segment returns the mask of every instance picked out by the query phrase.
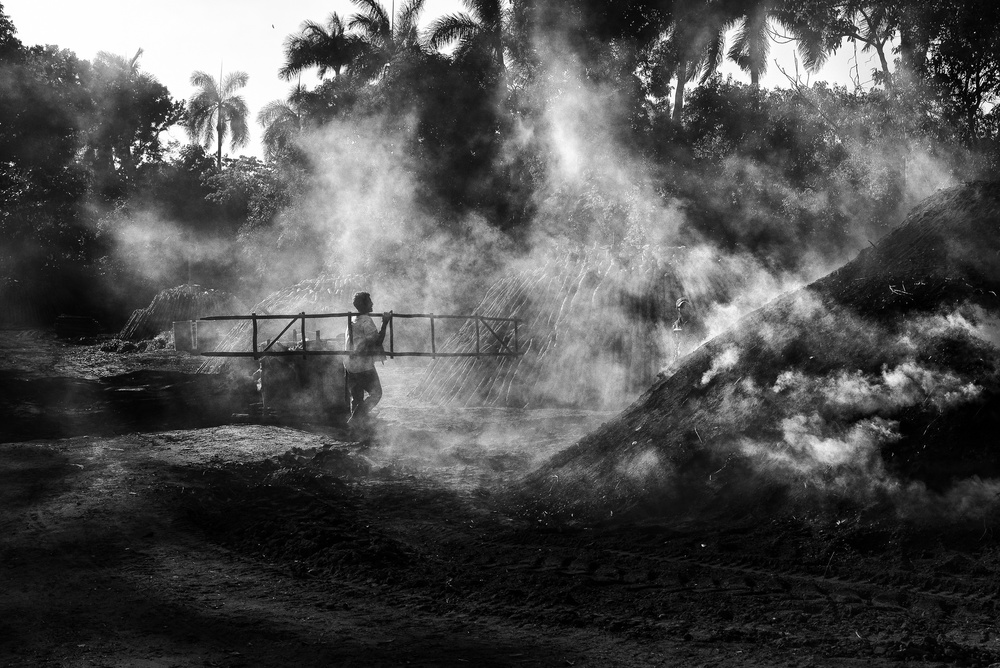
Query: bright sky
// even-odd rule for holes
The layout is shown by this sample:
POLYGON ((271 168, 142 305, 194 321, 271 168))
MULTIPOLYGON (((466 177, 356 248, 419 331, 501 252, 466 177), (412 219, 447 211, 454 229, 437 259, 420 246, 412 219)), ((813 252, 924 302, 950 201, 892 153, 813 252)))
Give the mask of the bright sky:
MULTIPOLYGON (((99 51, 107 51, 131 58, 139 48, 145 50, 139 62, 142 70, 154 76, 167 87, 174 99, 187 99, 195 92, 189 82, 192 71, 201 70, 218 77, 221 65, 224 72, 242 70, 249 74, 248 84, 242 93, 251 111, 251 143, 238 152, 261 156, 259 141, 262 129, 256 123, 256 114, 269 101, 286 98, 294 83, 281 80, 277 73, 283 62, 283 42, 288 35, 298 32, 304 20, 313 20, 325 24, 330 13, 336 11, 344 19, 356 12, 356 6, 348 0, 174 0, 166 3, 144 0, 0 0, 4 11, 13 21, 18 37, 25 45, 54 44, 74 51, 78 57, 92 61, 99 51)), ((422 20, 428 21, 459 9, 458 0, 426 0, 422 20)), ((312 87, 319 81, 314 74, 303 75, 303 84, 312 87)), ((183 141, 187 139, 182 131, 171 136, 183 141)), ((384 6, 391 8, 393 0, 384 0, 384 6)))
MULTIPOLYGON (((54 44, 74 51, 78 57, 92 61, 99 51, 107 51, 131 58, 140 47, 144 50, 139 65, 165 85, 175 99, 187 99, 194 92, 189 82, 192 71, 203 70, 217 77, 221 67, 226 72, 241 70, 249 73, 249 82, 243 93, 251 112, 251 143, 239 152, 260 156, 259 138, 262 131, 255 121, 257 112, 271 100, 286 98, 294 83, 281 80, 276 73, 283 63, 283 41, 308 19, 324 23, 333 10, 346 19, 357 9, 349 0, 174 0, 168 3, 137 0, 0 0, 4 11, 13 21, 19 38, 25 45, 54 44)), ((825 79, 847 84, 852 50, 844 48, 832 64, 813 79, 825 79)), ((458 0, 426 0, 422 23, 461 9, 458 0)), ((792 46, 774 46, 771 57, 780 59, 789 73, 793 73, 792 46)), ((773 64, 762 83, 765 87, 787 86, 787 81, 773 64)), ((878 64, 874 54, 860 54, 862 82, 870 78, 870 70, 878 64)), ((745 81, 749 78, 727 63, 722 74, 732 73, 737 80, 745 81)), ((311 87, 318 81, 314 74, 304 75, 303 83, 311 87)), ((183 131, 172 134, 175 139, 186 141, 183 131)), ((392 0, 384 0, 384 4, 391 7, 392 0)))

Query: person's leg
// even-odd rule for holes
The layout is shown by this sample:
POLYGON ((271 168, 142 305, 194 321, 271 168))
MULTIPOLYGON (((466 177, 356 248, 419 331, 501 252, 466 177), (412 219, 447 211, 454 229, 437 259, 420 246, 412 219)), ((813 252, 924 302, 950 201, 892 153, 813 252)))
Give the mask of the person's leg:
POLYGON ((355 415, 364 402, 364 393, 365 389, 362 374, 349 372, 347 374, 347 381, 351 398, 351 416, 355 415))
POLYGON ((365 416, 369 414, 379 402, 382 396, 382 390, 379 377, 375 369, 358 374, 359 380, 359 385, 369 395, 361 403, 354 412, 355 416, 360 415, 365 416))
POLYGON ((365 401, 365 409, 366 413, 370 413, 377 405, 380 401, 383 394, 379 376, 376 370, 372 369, 369 373, 371 374, 367 388, 369 395, 365 401))

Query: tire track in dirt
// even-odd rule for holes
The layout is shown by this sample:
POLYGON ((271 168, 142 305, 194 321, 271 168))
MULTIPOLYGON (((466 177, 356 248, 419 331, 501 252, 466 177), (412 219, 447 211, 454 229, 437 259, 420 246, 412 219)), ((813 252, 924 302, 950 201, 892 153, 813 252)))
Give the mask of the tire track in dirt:
MULTIPOLYGON (((656 554, 618 549, 588 548, 605 554, 641 562, 641 566, 631 565, 628 570, 634 571, 661 572, 664 565, 674 566, 679 572, 684 567, 693 567, 702 570, 701 577, 711 579, 710 572, 714 570, 737 573, 745 577, 758 578, 757 583, 773 582, 780 590, 790 591, 793 583, 812 587, 818 593, 830 599, 837 591, 854 591, 860 599, 867 602, 886 601, 906 595, 971 606, 978 611, 989 607, 997 601, 1000 590, 986 591, 985 584, 978 587, 955 577, 946 582, 916 582, 919 578, 898 572, 874 576, 834 575, 810 573, 804 566, 746 555, 727 558, 717 554, 708 554, 702 557, 677 554, 656 554)), ((609 586, 618 585, 630 590, 659 589, 667 593, 686 591, 712 591, 695 585, 674 586, 661 582, 637 583, 619 579, 595 577, 594 573, 601 566, 595 566, 592 559, 578 555, 584 548, 574 551, 559 547, 554 554, 552 545, 520 543, 517 548, 529 551, 546 552, 546 556, 513 564, 485 564, 487 568, 512 568, 529 571, 555 573, 572 577, 585 577, 594 582, 609 586)), ((749 584, 742 587, 716 587, 716 591, 761 591, 760 587, 749 584)), ((492 542, 487 545, 497 549, 510 548, 510 544, 492 542)), ((913 607, 901 604, 896 606, 883 603, 882 607, 913 607)), ((692 579, 688 574, 680 579, 692 579)))

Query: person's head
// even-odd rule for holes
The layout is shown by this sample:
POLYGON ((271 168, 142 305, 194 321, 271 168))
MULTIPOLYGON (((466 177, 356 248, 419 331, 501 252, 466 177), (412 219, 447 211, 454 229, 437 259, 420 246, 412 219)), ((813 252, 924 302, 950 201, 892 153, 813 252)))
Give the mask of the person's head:
POLYGON ((362 291, 355 293, 353 300, 353 307, 360 313, 370 313, 373 308, 373 302, 369 293, 362 291))

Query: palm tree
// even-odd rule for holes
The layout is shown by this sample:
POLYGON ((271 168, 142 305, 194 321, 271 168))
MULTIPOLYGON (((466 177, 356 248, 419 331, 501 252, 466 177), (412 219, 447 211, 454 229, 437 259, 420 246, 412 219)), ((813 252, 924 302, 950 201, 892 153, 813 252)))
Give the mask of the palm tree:
POLYGON ((348 28, 357 31, 364 45, 358 58, 358 72, 361 77, 368 80, 378 80, 392 61, 402 54, 421 50, 417 21, 418 17, 423 8, 424 0, 405 0, 400 6, 393 20, 379 0, 351 0, 360 10, 351 17, 348 28))
POLYGON ((494 63, 501 72, 505 71, 505 44, 507 40, 507 30, 508 12, 503 9, 501 0, 461 0, 468 13, 456 13, 443 16, 435 20, 428 28, 428 44, 432 49, 437 49, 457 41, 456 56, 460 57, 465 53, 476 48, 484 48, 490 55, 494 63))
MULTIPOLYGON (((133 181, 141 161, 159 150, 159 135, 167 126, 157 123, 154 108, 167 93, 154 76, 141 70, 138 63, 144 51, 140 47, 131 58, 101 50, 95 58, 93 88, 95 103, 89 133, 87 153, 94 162, 95 169, 108 175, 115 174, 124 181, 133 181)), ((161 117, 161 123, 174 124, 174 109, 169 117, 161 117)))
POLYGON ((726 55, 742 70, 750 74, 752 87, 759 87, 760 77, 767 71, 772 35, 769 27, 772 11, 765 1, 748 9, 735 21, 736 31, 734 42, 726 55))
POLYGON ((800 58, 808 71, 816 71, 824 64, 830 52, 835 49, 839 39, 835 41, 813 25, 815 13, 810 20, 804 20, 801 12, 797 13, 779 0, 758 0, 746 6, 741 6, 724 28, 728 30, 735 27, 736 31, 734 42, 726 56, 751 77, 751 85, 758 88, 760 79, 767 72, 771 41, 789 42, 794 41, 800 58), (786 34, 781 34, 775 29, 775 25, 780 26, 786 34))
POLYGON ((675 122, 680 122, 686 84, 700 75, 703 82, 721 66, 724 54, 725 28, 727 21, 710 7, 711 2, 677 3, 672 23, 658 45, 654 48, 653 57, 657 66, 665 68, 665 81, 677 77, 672 117, 675 122))
POLYGON ((773 20, 789 31, 790 36, 783 38, 796 41, 798 51, 807 70, 815 70, 822 66, 832 46, 828 37, 789 11, 779 9, 775 0, 758 0, 752 3, 713 2, 713 0, 696 0, 675 5, 675 13, 672 24, 654 53, 660 65, 666 67, 667 78, 676 77, 677 81, 672 117, 675 122, 680 122, 683 105, 685 85, 700 75, 703 82, 721 66, 726 34, 732 28, 737 28, 734 42, 726 56, 751 75, 751 84, 757 88, 761 76, 766 73, 771 40, 779 36, 770 25, 773 20))
POLYGON ((286 150, 292 141, 301 131, 305 124, 305 114, 301 107, 301 98, 302 88, 297 86, 289 96, 287 101, 275 100, 265 105, 257 115, 257 121, 264 129, 262 140, 266 159, 273 160, 286 150))
POLYGON ((725 29, 737 28, 734 41, 726 56, 751 77, 751 85, 758 88, 760 79, 767 72, 771 41, 796 42, 799 54, 807 70, 814 71, 820 68, 826 60, 829 51, 821 33, 809 29, 807 25, 793 20, 788 12, 781 9, 776 0, 759 0, 737 10, 733 19, 726 24, 725 29), (779 34, 774 27, 776 23, 789 34, 779 34))
POLYGON ((299 34, 289 36, 285 41, 285 64, 279 71, 279 77, 288 80, 305 70, 316 67, 320 78, 324 77, 328 71, 332 71, 335 76, 339 76, 344 68, 350 66, 361 53, 361 41, 358 36, 347 33, 339 15, 335 12, 329 16, 326 27, 313 21, 307 21, 302 24, 299 34))
POLYGON ((199 89, 188 103, 187 131, 192 140, 200 142, 207 150, 215 139, 217 146, 217 166, 221 171, 222 161, 222 147, 226 134, 230 135, 230 146, 234 149, 247 145, 249 138, 249 132, 247 124, 248 108, 242 95, 237 95, 236 91, 246 86, 248 79, 248 73, 240 71, 232 72, 222 77, 220 72, 221 85, 210 75, 201 71, 195 71, 191 77, 191 84, 199 89))
POLYGON ((99 51, 95 60, 110 68, 117 71, 129 79, 140 75, 140 71, 138 62, 145 51, 140 47, 132 58, 106 51, 99 51))

